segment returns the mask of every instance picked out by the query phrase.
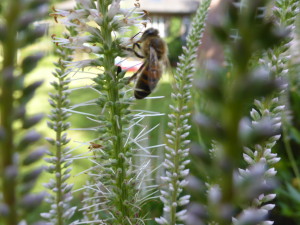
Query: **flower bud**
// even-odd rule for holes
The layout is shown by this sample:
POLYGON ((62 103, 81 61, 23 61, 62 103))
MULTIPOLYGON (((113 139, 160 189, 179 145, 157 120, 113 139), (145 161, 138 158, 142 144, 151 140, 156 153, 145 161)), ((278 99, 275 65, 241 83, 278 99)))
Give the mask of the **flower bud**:
POLYGON ((17 149, 18 151, 23 150, 31 144, 32 144, 37 141, 41 138, 41 135, 35 131, 29 131, 21 140, 18 144, 17 149))
POLYGON ((26 129, 27 129, 35 125, 43 118, 43 114, 40 113, 40 114, 35 115, 29 118, 26 118, 23 122, 23 128, 26 129))
POLYGON ((24 210, 25 209, 26 211, 30 211, 34 209, 41 204, 41 203, 45 196, 46 195, 41 193, 39 194, 28 194, 24 196, 20 203, 24 210))
POLYGON ((32 170, 25 174, 22 179, 22 182, 26 183, 28 182, 35 181, 39 176, 43 170, 43 169, 44 168, 40 167, 34 170, 32 170))

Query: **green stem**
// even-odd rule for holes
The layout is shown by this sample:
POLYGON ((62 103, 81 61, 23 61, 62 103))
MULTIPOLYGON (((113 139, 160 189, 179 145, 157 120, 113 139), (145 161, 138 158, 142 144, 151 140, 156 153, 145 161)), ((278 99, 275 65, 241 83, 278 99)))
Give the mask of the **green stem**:
MULTIPOLYGON (((117 187, 121 192, 118 197, 118 209, 121 214, 118 218, 119 218, 119 223, 123 223, 126 218, 130 218, 129 212, 129 208, 124 204, 128 198, 128 191, 125 183, 126 175, 126 169, 124 157, 120 157, 120 153, 121 154, 125 155, 125 150, 123 146, 122 130, 121 111, 119 104, 119 97, 118 80, 115 69, 114 61, 114 57, 111 53, 112 42, 113 42, 111 35, 112 31, 108 23, 103 23, 103 26, 101 28, 103 39, 105 43, 104 49, 106 49, 106 53, 104 56, 103 62, 108 88, 108 102, 110 105, 110 121, 112 125, 112 129, 111 130, 113 138, 114 157, 117 161, 115 168, 116 174, 116 183, 117 187)), ((103 18, 107 18, 107 5, 104 0, 97 3, 101 6, 99 9, 103 16, 103 18)))
POLYGON ((286 151, 290 162, 294 173, 297 179, 300 179, 300 175, 299 170, 297 166, 296 161, 292 152, 292 151, 288 134, 288 126, 289 126, 285 121, 285 116, 283 116, 283 123, 282 128, 283 140, 286 151))
POLYGON ((5 138, 1 144, 1 159, 2 168, 1 168, 3 191, 3 196, 4 202, 9 209, 9 215, 5 218, 5 223, 8 225, 16 225, 18 220, 17 212, 16 191, 16 182, 15 178, 7 177, 5 175, 6 171, 14 166, 15 166, 13 160, 15 153, 15 149, 13 143, 14 138, 13 123, 13 100, 14 102, 13 93, 13 88, 14 70, 16 58, 17 50, 17 28, 18 24, 17 22, 20 12, 20 5, 19 0, 10 1, 8 7, 7 14, 5 15, 7 31, 6 32, 6 37, 3 43, 3 59, 2 84, 1 90, 2 90, 0 111, 1 115, 1 126, 5 133, 5 138))
MULTIPOLYGON (((178 158, 178 151, 180 148, 181 139, 180 135, 181 135, 179 131, 177 131, 176 134, 176 141, 174 147, 174 149, 176 153, 174 156, 173 160, 174 166, 174 171, 172 171, 172 174, 177 174, 177 177, 174 177, 172 181, 172 184, 174 188, 174 192, 173 190, 172 195, 171 203, 176 202, 177 202, 178 188, 179 188, 177 184, 178 184, 179 168, 179 162, 180 162, 178 158)), ((170 225, 175 225, 177 221, 176 218, 177 206, 172 204, 171 206, 170 219, 170 225)), ((181 122, 180 116, 178 112, 176 115, 176 121, 175 129, 178 130, 176 128, 180 128, 181 122)), ((178 103, 178 108, 181 109, 182 109, 183 103, 184 102, 180 101, 178 103)), ((184 92, 182 90, 178 92, 180 93, 184 92)))
MULTIPOLYGON (((220 172, 222 179, 221 183, 222 197, 222 202, 224 205, 234 203, 234 190, 233 177, 234 169, 238 167, 236 158, 237 160, 242 154, 242 146, 240 142, 239 133, 239 123, 242 117, 242 113, 241 109, 243 108, 242 102, 238 102, 238 101, 235 97, 234 98, 236 87, 228 85, 227 96, 230 96, 227 101, 224 107, 223 119, 224 123, 224 129, 226 134, 226 138, 223 142, 224 152, 224 156, 220 165, 222 165, 220 172)), ((231 218, 227 218, 220 221, 220 225, 225 225, 231 223, 231 218)), ((238 79, 238 76, 234 76, 236 77, 232 79, 238 79)))
MULTIPOLYGON (((179 169, 181 160, 184 160, 179 158, 179 154, 178 151, 180 150, 182 141, 183 141, 181 135, 182 122, 181 113, 175 112, 176 117, 175 128, 174 130, 176 130, 175 141, 173 149, 174 149, 175 153, 173 157, 174 168, 172 172, 172 174, 177 174, 177 176, 172 179, 172 186, 174 187, 174 191, 172 192, 171 201, 170 221, 170 225, 176 225, 177 221, 176 215, 178 206, 176 205, 171 204, 177 202, 178 202, 178 195, 181 193, 177 190, 180 188, 178 184, 180 174, 180 170, 179 169)), ((184 98, 180 98, 176 100, 175 99, 176 108, 178 108, 180 112, 181 112, 185 111, 183 109, 185 105, 187 105, 184 98)), ((187 92, 184 87, 186 85, 185 78, 184 78, 178 83, 180 84, 179 88, 175 92, 183 95, 187 92)), ((188 55, 184 56, 188 59, 190 59, 193 53, 195 48, 191 48, 188 44, 188 49, 190 50, 188 55)), ((182 71, 182 74, 188 74, 188 71, 182 71)))
MULTIPOLYGON (((64 225, 63 221, 64 221, 63 217, 62 206, 60 205, 63 201, 62 196, 62 178, 61 157, 62 153, 61 144, 57 144, 59 145, 56 145, 56 159, 57 157, 56 166, 56 173, 60 175, 59 176, 55 176, 56 178, 56 186, 57 190, 56 195, 57 218, 57 225, 64 225)), ((60 97, 57 102, 57 108, 60 109, 60 113, 62 113, 62 95, 63 97, 62 86, 63 78, 59 78, 60 83, 60 87, 58 93, 60 97)), ((56 133, 56 139, 57 143, 61 143, 61 137, 62 133, 60 127, 58 127, 58 129, 56 133)), ((59 114, 57 119, 57 123, 58 122, 62 121, 61 115, 59 114)), ((62 67, 62 75, 64 70, 62 67)))

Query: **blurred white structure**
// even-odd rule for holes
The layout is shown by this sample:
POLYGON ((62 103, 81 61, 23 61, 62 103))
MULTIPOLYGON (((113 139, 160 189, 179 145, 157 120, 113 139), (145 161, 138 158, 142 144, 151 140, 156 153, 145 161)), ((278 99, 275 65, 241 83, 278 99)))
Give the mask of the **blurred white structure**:
MULTIPOLYGON (((152 22, 148 27, 153 27, 159 30, 159 32, 162 37, 166 37, 168 34, 169 26, 171 17, 175 17, 174 16, 182 18, 183 24, 182 22, 183 38, 187 33, 190 22, 191 15, 195 13, 201 0, 139 0, 141 10, 145 10, 148 12, 152 22)), ((67 0, 55 5, 59 9, 65 9, 63 10, 72 9, 75 5, 75 0, 67 0)), ((138 1, 134 0, 125 0, 121 3, 128 7, 133 6, 138 1)))
MULTIPOLYGON (((182 18, 183 31, 183 35, 187 32, 190 22, 191 15, 196 12, 199 4, 199 0, 139 0, 140 8, 147 11, 152 21, 149 27, 153 27, 159 30, 159 32, 162 37, 166 37, 168 34, 169 26, 171 17, 175 17, 174 16, 182 18)), ((133 0, 126 0, 125 3, 129 5, 133 4, 133 0)))

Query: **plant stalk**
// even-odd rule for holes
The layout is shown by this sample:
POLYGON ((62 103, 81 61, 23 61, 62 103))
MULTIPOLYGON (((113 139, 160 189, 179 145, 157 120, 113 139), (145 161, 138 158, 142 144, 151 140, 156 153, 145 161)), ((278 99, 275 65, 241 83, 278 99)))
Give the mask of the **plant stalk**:
MULTIPOLYGON (((111 35, 112 31, 108 23, 103 23, 103 27, 101 29, 103 37, 105 44, 104 49, 106 49, 106 53, 104 55, 103 63, 107 81, 108 85, 108 93, 110 116, 110 121, 112 125, 112 129, 111 130, 113 138, 113 144, 114 156, 117 161, 115 168, 116 174, 116 183, 117 187, 121 192, 118 199, 119 204, 118 208, 122 214, 119 218, 125 219, 130 217, 128 207, 124 204, 128 198, 128 191, 126 185, 125 186, 126 172, 125 161, 123 157, 120 157, 120 153, 121 154, 125 155, 123 144, 122 131, 121 111, 120 107, 118 103, 119 99, 118 78, 116 73, 114 61, 114 57, 110 51, 113 41, 111 35)), ((98 1, 100 7, 99 9, 103 16, 103 18, 107 18, 107 10, 108 4, 104 1, 98 1)))
POLYGON ((16 181, 15 177, 7 177, 8 173, 10 169, 16 169, 14 163, 15 150, 13 142, 14 138, 13 123, 13 100, 14 102, 13 94, 14 72, 17 50, 17 22, 20 12, 20 5, 19 0, 9 1, 7 13, 5 16, 7 30, 3 44, 3 55, 2 78, 2 84, 1 91, 2 89, 1 102, 1 126, 5 133, 5 137, 1 145, 2 164, 1 173, 2 175, 3 195, 4 202, 9 210, 8 216, 5 219, 5 224, 10 225, 16 225, 18 221, 17 210, 16 187, 16 181))
MULTIPOLYGON (((56 166, 56 173, 60 175, 59 176, 55 176, 56 178, 56 186, 57 190, 56 195, 57 218, 57 225, 63 225, 63 215, 62 208, 60 205, 61 202, 63 202, 62 193, 62 186, 61 188, 62 182, 62 174, 61 161, 61 157, 62 153, 61 144, 57 144, 56 147, 56 159, 57 157, 56 166)), ((57 143, 61 143, 61 138, 62 132, 59 125, 57 132, 56 133, 56 139, 57 143)), ((57 103, 57 108, 60 109, 60 113, 62 113, 62 105, 61 98, 60 98, 57 103)), ((58 92, 58 94, 60 97, 64 95, 63 94, 61 88, 60 88, 58 92)), ((61 115, 59 113, 57 121, 62 121, 61 119, 61 115)), ((63 78, 59 78, 60 83, 63 82, 63 78)))

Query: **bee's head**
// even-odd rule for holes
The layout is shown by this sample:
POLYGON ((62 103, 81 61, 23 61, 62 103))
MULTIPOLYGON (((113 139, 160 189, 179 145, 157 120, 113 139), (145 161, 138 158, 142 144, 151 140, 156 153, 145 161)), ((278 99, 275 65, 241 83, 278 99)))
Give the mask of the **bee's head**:
POLYGON ((158 36, 158 32, 159 34, 158 30, 153 28, 150 28, 145 31, 144 32, 140 40, 141 41, 142 41, 149 37, 154 36, 158 36))

